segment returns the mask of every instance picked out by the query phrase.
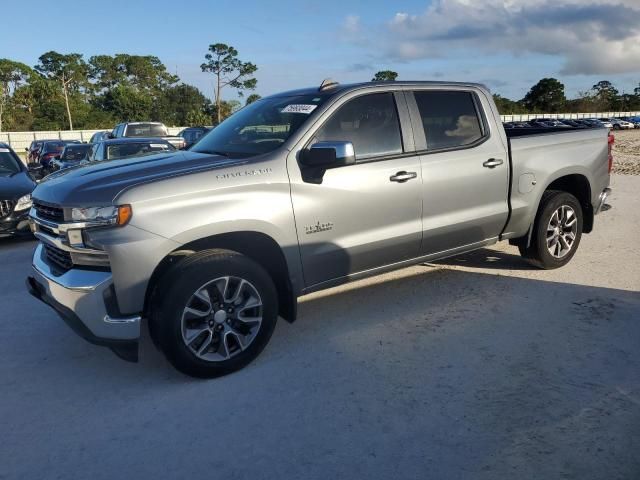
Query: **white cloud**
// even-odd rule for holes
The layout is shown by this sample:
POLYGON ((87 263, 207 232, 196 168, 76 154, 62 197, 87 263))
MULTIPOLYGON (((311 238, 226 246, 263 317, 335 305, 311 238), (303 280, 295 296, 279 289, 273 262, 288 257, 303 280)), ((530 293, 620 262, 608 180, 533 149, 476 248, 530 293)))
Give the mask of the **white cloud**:
MULTIPOLYGON (((386 57, 396 61, 408 61, 427 58, 461 56, 472 54, 492 54, 509 53, 517 55, 542 54, 558 57, 563 61, 562 74, 598 74, 640 72, 640 0, 435 0, 423 13, 398 12, 387 22, 384 36, 372 36, 366 40, 370 48, 386 52, 386 57)), ((359 17, 351 16, 345 20, 345 29, 361 38, 368 29, 362 27, 359 17)))
POLYGON ((360 33, 361 26, 360 17, 356 15, 348 15, 345 19, 343 26, 343 31, 348 34, 356 34, 360 33))

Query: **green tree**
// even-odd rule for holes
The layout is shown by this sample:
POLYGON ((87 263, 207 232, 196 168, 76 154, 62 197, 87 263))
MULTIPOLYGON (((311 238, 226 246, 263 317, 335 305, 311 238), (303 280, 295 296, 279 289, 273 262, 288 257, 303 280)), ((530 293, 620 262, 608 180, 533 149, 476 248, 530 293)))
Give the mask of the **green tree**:
POLYGON ((117 85, 104 94, 101 100, 101 107, 105 110, 111 112, 118 121, 134 121, 150 119, 153 105, 153 98, 145 92, 129 85, 117 85))
POLYGON ((184 84, 180 84, 175 86, 164 89, 158 100, 154 104, 154 108, 152 114, 154 120, 162 121, 169 125, 184 125, 187 121, 187 115, 192 112, 197 111, 202 112, 206 117, 206 112, 211 111, 211 102, 194 86, 184 84))
POLYGON ((210 124, 212 118, 208 114, 201 110, 193 110, 187 113, 185 121, 182 125, 189 126, 204 126, 210 124))
POLYGON ((618 108, 618 91, 610 81, 604 80, 593 85, 592 90, 593 96, 597 102, 600 110, 612 111, 618 108))
MULTIPOLYGON (((111 113, 117 120, 124 121, 147 119, 166 121, 171 124, 175 115, 170 114, 171 110, 179 107, 179 102, 188 97, 173 93, 174 84, 179 80, 177 76, 170 74, 158 57, 121 54, 112 55, 100 55, 89 57, 89 72, 92 82, 92 89, 93 93, 92 102, 97 108, 111 113)), ((181 108, 183 118, 191 107, 191 103, 185 108, 181 108)))
POLYGON ((493 97, 499 112, 499 113, 504 115, 526 113, 526 109, 521 102, 514 101, 502 96, 498 94, 494 94, 493 97))
POLYGON ((241 103, 237 100, 232 100, 228 101, 222 100, 220 102, 220 108, 219 111, 217 105, 213 105, 213 118, 217 119, 221 122, 230 116, 241 108, 241 103))
POLYGON ((14 92, 23 84, 27 82, 30 76, 33 72, 31 68, 22 63, 6 59, 0 59, 0 132, 2 131, 4 115, 14 92))
POLYGON ((255 94, 251 94, 246 98, 246 102, 245 105, 248 105, 255 102, 256 101, 261 99, 262 98, 260 95, 253 93, 255 94))
POLYGON ((564 89, 564 85, 555 78, 544 78, 531 88, 522 101, 526 108, 531 112, 546 113, 551 113, 560 112, 566 103, 566 99, 564 89))
POLYGON ((250 62, 244 62, 238 59, 238 51, 230 45, 219 43, 209 45, 209 52, 205 56, 206 62, 201 65, 202 72, 209 72, 214 75, 216 84, 215 93, 216 116, 218 125, 222 120, 222 108, 221 91, 227 86, 237 89, 242 96, 242 90, 255 90, 258 81, 253 76, 257 70, 257 66, 250 62))
POLYGON ((372 80, 372 81, 376 82, 381 81, 394 81, 398 78, 398 73, 394 71, 388 70, 384 70, 382 71, 378 71, 374 76, 372 80))
POLYGON ((69 129, 73 131, 73 124, 69 98, 72 92, 79 92, 82 87, 87 85, 88 69, 87 65, 82 58, 82 55, 77 53, 63 54, 54 51, 50 51, 39 57, 39 62, 35 69, 47 78, 57 81, 61 86, 64 98, 69 125, 69 129))

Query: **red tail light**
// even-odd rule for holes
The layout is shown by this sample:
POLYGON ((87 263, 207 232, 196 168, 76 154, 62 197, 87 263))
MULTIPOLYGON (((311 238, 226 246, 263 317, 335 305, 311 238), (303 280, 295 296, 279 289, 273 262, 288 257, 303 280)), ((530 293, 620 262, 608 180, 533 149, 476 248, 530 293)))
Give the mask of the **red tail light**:
POLYGON ((609 133, 608 140, 608 173, 611 173, 613 165, 613 157, 612 150, 615 140, 615 138, 613 134, 609 133))

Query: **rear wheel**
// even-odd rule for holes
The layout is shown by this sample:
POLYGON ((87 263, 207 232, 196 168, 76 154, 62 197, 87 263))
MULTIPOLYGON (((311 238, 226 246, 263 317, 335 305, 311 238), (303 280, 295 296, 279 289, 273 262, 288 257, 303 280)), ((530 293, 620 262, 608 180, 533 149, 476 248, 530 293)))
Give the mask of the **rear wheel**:
POLYGON ((538 268, 549 269, 558 268, 568 263, 576 252, 581 239, 583 224, 583 214, 581 205, 575 197, 567 192, 557 191, 547 191, 543 195, 534 225, 530 246, 519 245, 521 255, 530 263, 538 268))
POLYGON ((278 312, 277 295, 273 282, 265 270, 254 261, 238 253, 221 250, 213 250, 192 255, 176 265, 164 275, 158 287, 156 298, 160 301, 155 309, 154 328, 161 349, 173 366, 182 372, 195 377, 210 378, 224 375, 242 368, 255 359, 267 344, 275 327, 278 312))

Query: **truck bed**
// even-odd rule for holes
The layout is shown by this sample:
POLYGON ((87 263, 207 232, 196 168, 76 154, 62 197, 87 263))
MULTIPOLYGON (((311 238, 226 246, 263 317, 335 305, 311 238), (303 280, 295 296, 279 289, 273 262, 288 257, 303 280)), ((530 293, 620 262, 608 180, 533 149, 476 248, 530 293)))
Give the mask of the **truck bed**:
POLYGON ((609 131, 605 128, 532 128, 505 129, 508 145, 511 174, 510 179, 510 216, 501 238, 506 239, 519 237, 526 235, 535 218, 537 207, 544 191, 556 180, 567 175, 582 177, 589 191, 592 205, 596 205, 600 192, 609 185, 608 138, 609 131))

